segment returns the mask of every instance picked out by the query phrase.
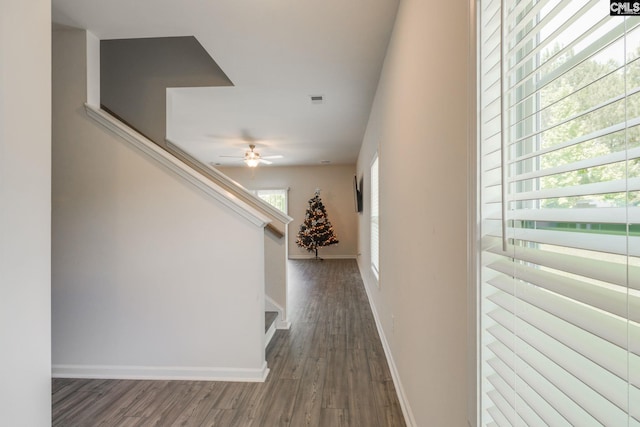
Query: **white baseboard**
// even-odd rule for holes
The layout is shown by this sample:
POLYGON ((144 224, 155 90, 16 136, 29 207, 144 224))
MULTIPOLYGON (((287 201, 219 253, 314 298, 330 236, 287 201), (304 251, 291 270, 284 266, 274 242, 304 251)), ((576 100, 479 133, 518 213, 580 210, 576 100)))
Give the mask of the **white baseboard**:
MULTIPOLYGON (((327 255, 319 254, 319 257, 323 259, 355 259, 358 257, 355 255, 327 255)), ((314 254, 304 255, 292 255, 290 253, 288 259, 292 260, 303 259, 315 259, 315 255, 314 254)))
POLYGON ((369 287, 367 283, 361 267, 360 262, 358 262, 358 267, 362 278, 369 303, 383 347, 389 366, 392 378, 407 427, 417 427, 417 425, 402 385, 396 364, 392 354, 378 315, 375 305, 370 294, 369 287))
POLYGON ((113 379, 161 380, 221 381, 234 382, 264 382, 268 376, 269 370, 265 361, 262 367, 257 369, 243 368, 184 367, 171 367, 123 366, 87 365, 52 365, 52 378, 113 379))

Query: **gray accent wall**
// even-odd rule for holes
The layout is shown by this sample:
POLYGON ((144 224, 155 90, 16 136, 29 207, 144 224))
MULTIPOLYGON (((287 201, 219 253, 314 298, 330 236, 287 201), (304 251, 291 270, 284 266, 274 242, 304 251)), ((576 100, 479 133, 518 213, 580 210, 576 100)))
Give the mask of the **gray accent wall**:
POLYGON ((112 113, 162 147, 166 136, 166 88, 173 87, 233 86, 231 81, 194 36, 172 37, 133 39, 101 40, 100 47, 101 105, 112 113))

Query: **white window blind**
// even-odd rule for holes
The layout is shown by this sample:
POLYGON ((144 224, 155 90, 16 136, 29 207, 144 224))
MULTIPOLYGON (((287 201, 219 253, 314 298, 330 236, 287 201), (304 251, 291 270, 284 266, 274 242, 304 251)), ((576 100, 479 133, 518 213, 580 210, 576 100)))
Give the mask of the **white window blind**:
POLYGON ((640 59, 640 17, 609 16, 609 1, 593 0, 479 0, 479 122, 481 247, 479 276, 480 320, 480 416, 482 425, 640 426, 640 59))
POLYGON ((379 271, 379 194, 378 157, 376 156, 371 166, 371 215, 370 219, 371 235, 371 265, 376 277, 378 277, 379 271))

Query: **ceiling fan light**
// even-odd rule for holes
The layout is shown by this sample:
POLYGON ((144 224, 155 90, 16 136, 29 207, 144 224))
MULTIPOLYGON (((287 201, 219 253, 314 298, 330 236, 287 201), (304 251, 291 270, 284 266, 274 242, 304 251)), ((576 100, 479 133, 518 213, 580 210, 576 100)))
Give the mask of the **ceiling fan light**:
POLYGON ((258 166, 259 162, 260 162, 259 158, 246 158, 244 160, 248 167, 254 167, 258 166))
POLYGON ((260 162, 260 155, 254 151, 255 146, 254 145, 250 145, 250 151, 245 152, 244 162, 250 167, 257 167, 260 162))

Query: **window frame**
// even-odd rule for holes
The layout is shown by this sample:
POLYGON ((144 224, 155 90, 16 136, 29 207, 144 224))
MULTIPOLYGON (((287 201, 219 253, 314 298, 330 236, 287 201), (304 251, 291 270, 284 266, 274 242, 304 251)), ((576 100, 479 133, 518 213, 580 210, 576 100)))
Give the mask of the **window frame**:
POLYGON ((370 208, 369 219, 370 225, 369 229, 370 233, 370 267, 377 282, 379 285, 380 264, 379 266, 380 234, 379 195, 379 156, 377 151, 374 155, 370 165, 370 172, 371 182, 369 186, 370 188, 370 208), (375 225, 375 240, 374 237, 374 223, 375 225))
POLYGON ((287 186, 286 188, 269 188, 253 189, 249 190, 252 194, 284 213, 286 215, 288 215, 289 205, 288 207, 289 199, 288 195, 289 189, 287 186), (284 204, 285 210, 280 209, 279 207, 271 203, 267 200, 261 197, 260 193, 267 193, 269 192, 273 193, 276 192, 281 192, 284 197, 284 204))

